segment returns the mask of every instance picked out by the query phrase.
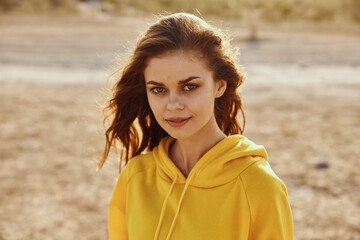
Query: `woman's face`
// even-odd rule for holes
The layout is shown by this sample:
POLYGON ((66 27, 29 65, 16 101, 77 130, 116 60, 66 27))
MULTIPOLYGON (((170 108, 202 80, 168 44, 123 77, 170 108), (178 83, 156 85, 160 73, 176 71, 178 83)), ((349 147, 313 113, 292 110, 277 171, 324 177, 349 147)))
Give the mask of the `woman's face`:
POLYGON ((198 134, 203 134, 217 126, 214 113, 214 106, 215 98, 220 97, 226 89, 226 81, 222 80, 214 81, 212 73, 205 65, 205 63, 201 60, 192 51, 176 51, 149 59, 144 72, 148 101, 152 111, 159 125, 171 136, 177 139, 186 139, 198 134))

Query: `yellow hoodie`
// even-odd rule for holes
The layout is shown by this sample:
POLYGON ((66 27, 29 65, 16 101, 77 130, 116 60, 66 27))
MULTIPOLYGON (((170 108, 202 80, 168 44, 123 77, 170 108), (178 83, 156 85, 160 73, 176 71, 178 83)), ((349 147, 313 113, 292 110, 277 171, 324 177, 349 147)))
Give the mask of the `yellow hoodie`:
POLYGON ((168 150, 170 145, 175 139, 169 136, 162 139, 157 147, 153 151, 138 155, 131 159, 121 173, 116 184, 110 201, 109 210, 108 228, 110 240, 154 240, 243 240, 247 239, 266 240, 293 240, 293 222, 291 210, 287 197, 287 190, 285 185, 272 170, 267 160, 267 153, 263 146, 257 145, 241 135, 233 135, 227 137, 218 143, 205 154, 199 160, 186 178, 168 156, 168 150))

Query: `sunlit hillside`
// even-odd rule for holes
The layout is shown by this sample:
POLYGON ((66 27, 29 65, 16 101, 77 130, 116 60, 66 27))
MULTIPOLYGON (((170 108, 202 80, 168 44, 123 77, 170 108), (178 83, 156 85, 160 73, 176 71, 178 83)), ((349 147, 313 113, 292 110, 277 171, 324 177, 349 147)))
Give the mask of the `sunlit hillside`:
POLYGON ((181 1, 167 0, 97 0, 13 0, 0 0, 0 9, 4 13, 60 13, 77 14, 86 11, 96 11, 113 15, 135 15, 150 13, 158 13, 183 11, 190 12, 196 12, 205 16, 216 16, 224 18, 255 18, 270 21, 296 21, 300 20, 320 22, 322 21, 339 22, 360 22, 360 1, 356 0, 256 0, 185 0, 181 1))

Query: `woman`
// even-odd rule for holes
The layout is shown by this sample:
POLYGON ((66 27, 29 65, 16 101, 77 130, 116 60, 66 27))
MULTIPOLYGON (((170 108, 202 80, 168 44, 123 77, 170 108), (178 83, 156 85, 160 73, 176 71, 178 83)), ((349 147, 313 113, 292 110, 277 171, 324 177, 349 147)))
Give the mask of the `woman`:
POLYGON ((106 132, 107 141, 100 168, 105 161, 111 148, 118 142, 122 144, 122 158, 126 165, 121 172, 110 200, 108 229, 110 240, 172 239, 177 240, 201 239, 212 240, 248 239, 267 240, 293 239, 293 227, 291 210, 287 197, 287 190, 284 184, 275 174, 267 161, 267 154, 263 146, 257 145, 242 135, 243 129, 238 122, 237 117, 239 111, 243 114, 241 99, 237 89, 243 83, 244 77, 242 71, 235 64, 234 51, 222 34, 199 18, 189 14, 179 13, 162 17, 150 27, 138 41, 132 56, 114 87, 114 95, 107 108, 111 110, 112 121, 106 132))

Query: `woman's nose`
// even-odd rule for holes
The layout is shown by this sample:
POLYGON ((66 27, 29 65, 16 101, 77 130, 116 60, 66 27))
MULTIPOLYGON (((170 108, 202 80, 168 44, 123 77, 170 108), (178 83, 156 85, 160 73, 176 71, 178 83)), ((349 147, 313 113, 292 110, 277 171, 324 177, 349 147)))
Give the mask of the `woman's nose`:
POLYGON ((167 105, 167 109, 171 111, 177 110, 181 110, 184 109, 184 106, 182 102, 181 101, 181 100, 177 94, 169 94, 168 102, 167 105))

